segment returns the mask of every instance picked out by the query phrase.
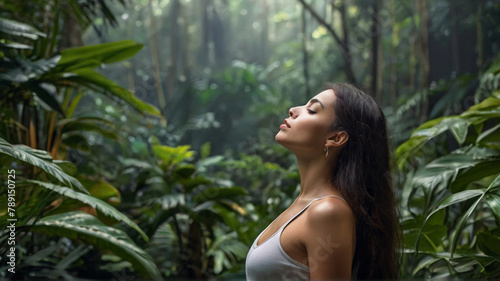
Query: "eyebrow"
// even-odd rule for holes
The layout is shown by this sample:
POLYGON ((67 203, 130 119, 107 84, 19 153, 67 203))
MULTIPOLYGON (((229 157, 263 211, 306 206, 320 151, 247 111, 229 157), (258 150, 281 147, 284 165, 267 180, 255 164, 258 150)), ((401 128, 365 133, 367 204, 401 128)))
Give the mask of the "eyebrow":
POLYGON ((324 106, 323 103, 319 100, 315 98, 314 98, 310 100, 311 105, 313 103, 319 103, 324 110, 324 106))

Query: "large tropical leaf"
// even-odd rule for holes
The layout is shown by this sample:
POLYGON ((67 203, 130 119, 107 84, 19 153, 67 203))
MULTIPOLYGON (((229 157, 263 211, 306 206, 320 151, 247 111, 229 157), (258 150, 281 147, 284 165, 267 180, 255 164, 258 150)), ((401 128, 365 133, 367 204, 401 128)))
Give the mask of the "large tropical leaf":
MULTIPOLYGON (((466 190, 450 195, 434 206, 433 210, 426 218, 423 224, 419 234, 416 240, 416 248, 418 253, 420 237, 424 228, 426 224, 432 216, 441 210, 445 208, 449 207, 458 203, 470 200, 475 199, 472 205, 468 208, 466 212, 462 214, 452 235, 451 240, 451 253, 452 257, 458 243, 458 240, 467 221, 471 215, 475 210, 485 195, 488 195, 490 191, 494 190, 494 188, 500 185, 500 174, 486 189, 466 190)), ((490 200, 490 206, 496 207, 494 200, 490 200)), ((492 209, 494 212, 498 210, 496 209, 492 209)))
POLYGON ((30 87, 36 94, 39 99, 48 106, 47 110, 54 110, 58 112, 63 116, 65 116, 65 115, 62 108, 60 103, 57 99, 57 90, 55 86, 51 84, 45 83, 34 83, 30 85, 30 87))
POLYGON ((500 174, 493 181, 484 191, 474 202, 465 213, 461 214, 460 218, 451 237, 450 245, 451 249, 451 255, 453 256, 454 252, 458 245, 459 239, 466 224, 469 218, 476 209, 479 204, 483 199, 490 191, 494 191, 494 189, 500 185, 500 174))
POLYGON ((450 154, 439 158, 431 162, 421 169, 418 170, 412 180, 412 184, 415 186, 421 186, 425 188, 431 188, 436 185, 443 185, 442 187, 446 188, 447 185, 451 178, 455 177, 460 170, 472 167, 474 163, 472 155, 462 154, 450 154))
POLYGON ((50 175, 56 178, 57 180, 66 185, 73 188, 74 187, 84 193, 89 194, 88 192, 78 180, 71 176, 65 173, 59 166, 52 162, 52 157, 45 151, 41 150, 37 150, 24 145, 12 145, 6 141, 2 138, 0 138, 0 152, 9 156, 13 158, 27 163, 37 167, 41 169, 50 175))
POLYGON ((81 132, 91 132, 99 134, 106 138, 115 140, 119 138, 119 135, 116 133, 114 124, 107 120, 101 118, 93 117, 82 117, 78 118, 64 119, 58 122, 58 125, 64 125, 62 130, 64 134, 70 133, 81 132))
MULTIPOLYGON (((31 80, 37 79, 48 73, 56 66, 61 57, 59 54, 55 56, 47 59, 29 60, 24 58, 18 57, 12 60, 6 61, 2 61, 3 67, 7 70, 0 72, 0 81, 4 80, 8 82, 16 82, 20 83, 27 82, 31 80)), ((32 85, 26 84, 21 85, 28 88, 32 85)))
POLYGON ((115 254, 130 262, 140 271, 144 274, 155 280, 162 279, 159 271, 149 255, 142 249, 137 246, 123 231, 104 225, 94 216, 81 212, 70 212, 43 218, 34 225, 31 230, 37 232, 43 232, 50 235, 54 235, 82 241, 96 246, 102 250, 111 251, 115 254))
POLYGON ((420 240, 423 233, 425 227, 427 223, 432 216, 441 210, 455 204, 472 199, 476 198, 480 196, 484 193, 484 190, 465 190, 467 191, 460 192, 449 196, 444 199, 435 206, 433 210, 426 218, 416 238, 415 243, 415 249, 418 254, 419 248, 420 240))
POLYGON ((498 227, 497 229, 488 231, 485 231, 478 233, 478 246, 481 250, 483 252, 488 255, 500 258, 500 230, 498 227))
POLYGON ((3 18, 0 17, 0 33, 4 33, 27 38, 34 40, 35 40, 40 36, 45 38, 45 34, 37 30, 33 27, 29 25, 12 20, 7 19, 3 18))
POLYGON ((123 222, 137 231, 141 234, 145 241, 149 241, 147 236, 137 224, 132 221, 126 216, 107 203, 95 197, 85 194, 77 192, 71 189, 66 187, 44 182, 33 180, 25 180, 21 182, 23 182, 35 184, 44 188, 55 192, 69 198, 77 200, 90 206, 101 212, 105 215, 113 218, 119 221, 123 222))
POLYGON ((73 75, 66 78, 67 80, 74 81, 89 87, 95 88, 118 98, 128 103, 137 110, 142 113, 148 113, 154 115, 161 116, 160 111, 155 107, 142 101, 136 97, 129 91, 121 87, 114 82, 108 79, 94 70, 87 68, 72 71, 73 75))
POLYGON ((114 42, 66 49, 61 52, 62 58, 59 62, 58 66, 66 71, 70 71, 85 67, 86 68, 93 68, 101 66, 101 64, 107 64, 116 62, 127 59, 135 55, 144 46, 131 40, 124 40, 122 41, 114 42))
POLYGON ((498 224, 500 227, 500 195, 498 194, 491 193, 486 196, 486 198, 487 202, 493 213, 497 222, 497 226, 498 224))
POLYGON ((479 181, 489 176, 500 174, 500 151, 488 148, 482 147, 473 147, 467 151, 467 155, 471 155, 473 159, 472 165, 459 170, 450 184, 450 189, 452 193, 455 193, 467 189, 470 184, 474 182, 479 181))
POLYGON ((491 118, 500 117, 500 91, 492 92, 492 96, 471 107, 460 115, 454 116, 443 117, 431 120, 423 124, 413 131, 411 138, 399 146, 396 151, 397 164, 399 168, 403 168, 409 158, 416 154, 414 153, 422 148, 428 141, 447 131, 450 131, 460 145, 464 143, 467 136, 467 129, 470 124, 478 125, 491 118))
POLYGON ((438 225, 428 224, 426 228, 422 230, 424 228, 419 228, 405 229, 404 233, 405 237, 404 241, 405 245, 408 249, 415 249, 416 253, 420 252, 431 253, 435 252, 439 252, 443 250, 443 237, 445 237, 447 232, 447 227, 443 225, 438 225))

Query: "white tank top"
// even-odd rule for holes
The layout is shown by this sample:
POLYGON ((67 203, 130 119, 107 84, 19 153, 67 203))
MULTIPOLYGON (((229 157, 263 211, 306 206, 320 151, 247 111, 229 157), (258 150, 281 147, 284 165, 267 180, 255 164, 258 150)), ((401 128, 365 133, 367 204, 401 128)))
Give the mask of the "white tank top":
POLYGON ((328 197, 335 197, 344 200, 343 198, 333 195, 329 195, 314 199, 306 206, 282 226, 273 234, 259 245, 257 245, 259 239, 269 226, 256 238, 247 255, 246 262, 246 280, 309 280, 309 268, 303 264, 289 257, 283 249, 280 240, 283 229, 292 221, 302 213, 315 201, 328 197))

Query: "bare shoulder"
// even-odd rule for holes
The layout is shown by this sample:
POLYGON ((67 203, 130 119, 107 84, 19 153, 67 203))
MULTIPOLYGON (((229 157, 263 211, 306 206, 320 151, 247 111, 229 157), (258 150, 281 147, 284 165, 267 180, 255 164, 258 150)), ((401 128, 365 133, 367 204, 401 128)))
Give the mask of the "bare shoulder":
POLYGON ((343 222, 347 224, 354 223, 354 216, 352 210, 348 204, 343 200, 339 198, 333 197, 327 197, 316 201, 311 204, 307 213, 307 218, 309 222, 315 225, 321 226, 325 226, 325 223, 330 223, 334 222, 339 223, 343 222))
POLYGON ((310 268, 310 280, 351 280, 351 274, 352 262, 355 250, 355 224, 353 212, 349 206, 344 200, 333 197, 326 197, 312 203, 307 211, 306 220, 307 230, 302 241, 308 256, 308 264, 310 268))

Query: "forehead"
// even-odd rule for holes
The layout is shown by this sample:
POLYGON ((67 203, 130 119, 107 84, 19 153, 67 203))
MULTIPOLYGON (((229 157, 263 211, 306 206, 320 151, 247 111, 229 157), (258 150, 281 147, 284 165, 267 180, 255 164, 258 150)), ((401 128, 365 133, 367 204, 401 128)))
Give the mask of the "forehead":
POLYGON ((316 99, 322 102, 325 106, 325 108, 332 108, 336 97, 334 91, 330 89, 323 91, 318 94, 311 99, 316 99))

